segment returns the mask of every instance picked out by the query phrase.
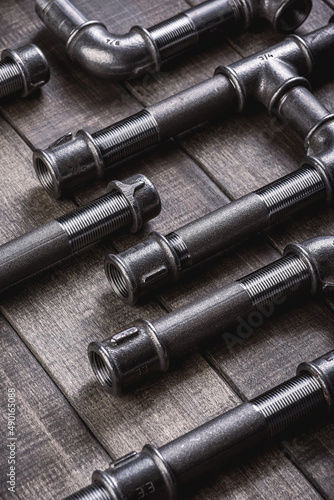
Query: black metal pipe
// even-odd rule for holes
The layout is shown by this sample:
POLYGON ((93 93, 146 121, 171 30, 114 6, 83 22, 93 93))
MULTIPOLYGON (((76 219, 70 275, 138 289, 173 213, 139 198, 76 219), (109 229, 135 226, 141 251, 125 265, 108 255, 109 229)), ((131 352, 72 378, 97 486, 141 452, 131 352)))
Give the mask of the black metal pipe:
POLYGON ((176 500, 180 487, 220 467, 228 467, 235 458, 244 456, 248 452, 294 426, 307 422, 312 418, 322 419, 333 412, 334 388, 334 350, 309 363, 303 363, 296 369, 298 375, 250 401, 246 402, 159 448, 147 444, 140 453, 133 452, 112 463, 107 470, 94 472, 92 485, 68 497, 67 500, 129 500, 148 497, 154 500, 176 500))
MULTIPOLYGON (((334 53, 334 47, 332 42, 334 35, 334 24, 330 24, 303 37, 291 35, 282 42, 261 52, 228 66, 219 66, 214 77, 182 92, 153 105, 100 131, 90 134, 82 130, 74 137, 70 134, 65 136, 44 150, 34 151, 34 167, 42 185, 51 196, 59 197, 65 192, 70 191, 94 179, 103 177, 105 172, 121 160, 174 135, 210 119, 215 115, 232 109, 241 111, 249 98, 254 99, 265 105, 270 112, 280 115, 279 108, 281 101, 290 93, 292 88, 309 88, 309 83, 304 77, 310 74, 326 53, 327 62, 334 53)), ((310 101, 306 106, 311 114, 317 100, 309 93, 310 101)), ((302 126, 296 130, 303 134, 306 126, 302 126)), ((296 114, 292 118, 298 122, 299 118, 296 114)), ((323 108, 325 115, 330 114, 323 108)))
POLYGON ((139 230, 145 222, 158 215, 160 211, 160 198, 152 183, 144 175, 137 175, 122 182, 115 181, 109 185, 109 193, 68 214, 67 214, 5 244, 0 247, 0 292, 26 278, 54 264, 122 228, 135 232, 139 230))
POLYGON ((267 307, 274 307, 289 298, 302 293, 312 294, 319 290, 329 291, 334 288, 333 272, 334 242, 333 236, 325 236, 304 241, 298 245, 289 245, 285 250, 285 256, 269 265, 252 273, 201 298, 151 322, 144 320, 137 320, 133 326, 102 341, 89 343, 88 352, 91 365, 98 381, 106 390, 113 394, 121 394, 128 386, 140 382, 153 373, 168 370, 169 360, 174 357, 183 355, 203 342, 223 332, 241 317, 247 322, 247 316, 260 313, 263 317, 267 307))
POLYGON ((66 45, 68 57, 96 76, 118 80, 133 78, 149 71, 158 71, 162 62, 201 42, 202 38, 216 29, 226 29, 233 33, 239 28, 247 28, 254 18, 265 18, 280 32, 291 32, 304 22, 312 7, 312 0, 232 0, 208 0, 148 29, 137 26, 133 27, 127 35, 111 34, 100 21, 90 21, 68 0, 36 0, 36 12, 49 29, 55 33, 66 45))
POLYGON ((194 265, 239 242, 253 234, 264 229, 309 205, 317 201, 326 199, 326 185, 320 173, 312 166, 306 166, 301 169, 202 217, 164 236, 157 232, 151 233, 147 239, 118 254, 109 254, 105 260, 106 275, 115 293, 127 304, 133 305, 148 293, 169 282, 175 282, 180 278, 183 271, 194 265))
POLYGON ((280 118, 292 125, 304 140, 307 155, 304 166, 299 170, 281 178, 263 187, 164 236, 158 232, 153 233, 143 242, 117 255, 113 254, 108 255, 105 261, 106 274, 115 293, 127 304, 133 305, 147 293, 169 282, 178 280, 184 270, 239 242, 257 232, 265 229, 292 214, 320 200, 332 203, 333 199, 334 161, 334 117, 313 95, 309 90, 303 87, 293 87, 284 94, 278 102, 275 111, 280 118))

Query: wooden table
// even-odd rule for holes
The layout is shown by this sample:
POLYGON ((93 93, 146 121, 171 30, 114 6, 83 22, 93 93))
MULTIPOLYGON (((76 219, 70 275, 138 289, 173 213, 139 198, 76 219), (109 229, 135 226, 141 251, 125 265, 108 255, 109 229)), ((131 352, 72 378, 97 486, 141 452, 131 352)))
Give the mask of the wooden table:
MULTIPOLYGON (((113 398, 98 387, 88 363, 86 352, 88 343, 123 329, 139 317, 153 319, 278 258, 286 244, 334 231, 334 215, 330 208, 312 208, 201 266, 175 286, 170 287, 147 303, 135 308, 127 307, 112 294, 103 271, 103 259, 108 251, 120 251, 144 238, 153 229, 168 232, 299 167, 304 155, 303 144, 290 128, 269 117, 260 106, 253 106, 241 115, 223 116, 127 161, 112 173, 120 180, 138 171, 150 177, 161 193, 163 208, 161 216, 137 235, 122 235, 108 239, 85 252, 15 287, 1 298, 1 401, 0 434, 6 445, 7 388, 15 387, 17 395, 17 445, 16 494, 8 492, 5 481, 8 468, 6 452, 1 451, 1 499, 59 499, 89 484, 92 470, 107 467, 109 461, 150 442, 160 445, 294 375, 297 364, 331 350, 334 345, 333 297, 306 299, 294 303, 243 339, 232 329, 214 345, 207 346, 173 364, 168 374, 154 378, 146 385, 120 398, 113 398)), ((74 198, 56 202, 45 194, 33 173, 31 149, 45 147, 63 134, 83 127, 92 132, 211 76, 218 65, 229 63, 283 39, 265 26, 227 40, 220 34, 213 42, 176 61, 160 72, 129 83, 115 84, 89 76, 67 59, 63 46, 45 28, 34 12, 32 0, 8 0, 0 5, 0 48, 20 46, 33 40, 45 51, 51 65, 52 79, 40 94, 3 106, 0 118, 1 166, 0 199, 0 244, 5 242, 105 192, 106 181, 75 193, 74 198)), ((190 488, 186 498, 205 499, 303 499, 334 498, 334 423, 322 423, 276 444, 226 472, 217 473, 203 481, 201 488, 190 488)), ((136 23, 148 27, 200 1, 194 0, 75 0, 89 18, 103 20, 112 31, 123 33, 136 23)), ((327 23, 331 11, 319 0, 314 0, 314 11, 299 33, 304 33, 327 23)), ((316 87, 315 93, 333 112, 334 80, 316 87)))

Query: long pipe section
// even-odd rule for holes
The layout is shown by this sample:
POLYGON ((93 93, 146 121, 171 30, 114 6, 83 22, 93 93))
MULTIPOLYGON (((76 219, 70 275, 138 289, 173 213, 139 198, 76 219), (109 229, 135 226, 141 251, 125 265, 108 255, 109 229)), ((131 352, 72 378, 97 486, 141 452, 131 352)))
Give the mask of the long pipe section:
POLYGON ((241 317, 246 321, 254 315, 263 317, 278 305, 295 296, 302 294, 313 294, 317 291, 329 291, 334 289, 334 236, 325 236, 307 240, 299 244, 290 245, 286 248, 284 257, 185 306, 151 322, 143 319, 136 321, 134 325, 123 331, 115 334, 101 342, 92 342, 88 348, 90 363, 99 383, 112 394, 118 394, 134 383, 139 383, 153 373, 167 371, 171 358, 183 355, 205 341, 223 333, 241 317))
POLYGON ((308 155, 302 168, 279 179, 188 224, 165 235, 155 232, 142 242, 118 254, 109 254, 105 261, 106 274, 115 293, 127 304, 134 305, 141 297, 169 282, 178 281, 184 271, 223 250, 242 241, 256 232, 263 230, 308 206, 319 201, 333 203, 334 145, 334 116, 304 87, 293 87, 278 103, 276 112, 284 121, 289 122, 305 141, 308 155))
POLYGON ((65 43, 68 57, 94 75, 115 80, 134 78, 149 71, 158 71, 163 61, 201 42, 203 36, 219 28, 225 28, 231 31, 248 27, 254 18, 265 18, 280 32, 291 32, 304 22, 312 7, 312 0, 209 0, 161 23, 148 29, 137 26, 133 27, 127 35, 111 34, 102 22, 90 21, 68 0, 36 0, 36 12, 49 29, 65 43))
MULTIPOLYGON (((62 193, 72 190, 94 179, 103 177, 105 171, 123 159, 199 124, 226 110, 233 109, 241 111, 248 99, 254 99, 265 105, 269 112, 280 114, 278 108, 284 97, 288 95, 294 87, 309 87, 309 83, 303 76, 311 74, 316 66, 327 64, 334 54, 334 24, 330 24, 303 37, 291 35, 282 42, 261 52, 228 66, 222 66, 217 69, 214 77, 149 107, 119 122, 92 134, 82 130, 74 137, 69 133, 44 150, 37 150, 34 154, 34 166, 41 183, 51 196, 60 197, 62 193)), ((297 122, 301 120, 297 115, 293 117, 297 122)), ((305 115, 309 107, 306 103, 305 115)))
POLYGON ((297 369, 297 375, 251 400, 242 404, 159 448, 147 444, 140 453, 133 452, 111 463, 107 470, 94 472, 91 485, 69 496, 66 500, 130 500, 148 497, 152 500, 177 500, 181 489, 204 475, 221 467, 228 467, 238 458, 245 457, 250 450, 256 450, 259 445, 267 442, 292 427, 295 431, 300 424, 321 420, 333 414, 334 398, 334 350, 310 362, 301 363, 297 369))

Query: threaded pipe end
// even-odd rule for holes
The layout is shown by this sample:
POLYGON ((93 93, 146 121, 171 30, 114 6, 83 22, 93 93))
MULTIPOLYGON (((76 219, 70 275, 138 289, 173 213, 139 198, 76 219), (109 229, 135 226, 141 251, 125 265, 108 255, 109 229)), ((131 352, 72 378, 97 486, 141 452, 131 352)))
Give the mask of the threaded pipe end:
POLYGON ((313 411, 322 408, 328 410, 328 408, 320 381, 306 373, 293 378, 260 396, 250 401, 266 420, 268 425, 271 438, 298 421, 304 416, 309 414, 313 411))
POLYGON ((102 355, 98 352, 94 351, 89 351, 89 358, 92 369, 98 381, 103 387, 107 387, 112 389, 114 385, 113 380, 111 376, 110 367, 102 355))
POLYGON ((126 280, 120 269, 119 269, 109 261, 105 266, 105 272, 113 290, 119 297, 123 299, 127 299, 130 294, 127 281, 126 280))
POLYGON ((181 271, 182 270, 190 266, 191 266, 191 257, 188 249, 185 242, 183 240, 179 235, 173 232, 166 235, 166 238, 176 253, 180 262, 181 267, 181 271))
POLYGON ((57 188, 57 184, 52 170, 41 158, 36 158, 35 163, 35 171, 38 179, 45 190, 50 196, 54 196, 54 194, 57 188))
POLYGON ((251 23, 253 19, 253 12, 247 0, 232 0, 231 5, 231 6, 233 10, 237 25, 242 27, 244 29, 248 28, 248 27, 251 23))
POLYGON ((301 259, 294 255, 290 255, 274 262, 263 268, 252 273, 238 281, 247 292, 252 300, 253 306, 258 308, 277 299, 290 297, 301 291, 311 289, 311 278, 310 271, 306 263, 301 259))
POLYGON ((97 484, 93 484, 63 499, 64 500, 112 500, 108 492, 102 485, 97 484))
POLYGON ((85 206, 71 213, 57 219, 68 237, 73 253, 97 241, 121 228, 128 226, 132 223, 133 217, 129 204, 126 198, 122 193, 116 192, 112 192, 104 196, 89 203, 85 206))
POLYGON ((197 44, 198 42, 198 33, 194 24, 190 18, 185 14, 180 14, 157 25, 152 27, 147 30, 150 34, 157 47, 158 48, 161 60, 165 60, 197 44))
POLYGON ((145 109, 113 125, 92 134, 95 145, 101 153, 105 165, 109 165, 118 161, 126 157, 130 156, 143 149, 159 142, 159 128, 157 123, 153 116, 145 109))
POLYGON ((325 184, 319 172, 315 169, 307 166, 272 183, 254 192, 262 199, 265 204, 269 213, 271 223, 274 223, 303 208, 321 199, 325 199, 326 195, 326 189, 325 184))
POLYGON ((18 92, 23 91, 24 87, 24 83, 22 74, 19 68, 16 63, 9 58, 6 58, 0 62, 0 99, 15 93, 18 92))

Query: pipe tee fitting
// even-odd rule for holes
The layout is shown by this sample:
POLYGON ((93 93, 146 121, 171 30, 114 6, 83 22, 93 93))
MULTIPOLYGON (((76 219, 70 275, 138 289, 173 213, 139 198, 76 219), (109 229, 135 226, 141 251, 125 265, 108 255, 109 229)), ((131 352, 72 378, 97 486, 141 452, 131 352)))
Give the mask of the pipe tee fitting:
POLYGON ((312 0, 208 0, 148 29, 137 26, 133 27, 127 35, 111 34, 100 21, 90 21, 68 0, 36 0, 36 12, 49 29, 65 43, 69 58, 83 67, 89 72, 99 77, 111 79, 115 81, 133 78, 151 71, 158 71, 162 62, 199 43, 203 36, 219 28, 228 28, 232 32, 238 27, 247 27, 253 19, 259 17, 267 19, 277 29, 282 32, 291 32, 307 18, 312 6, 312 0))

